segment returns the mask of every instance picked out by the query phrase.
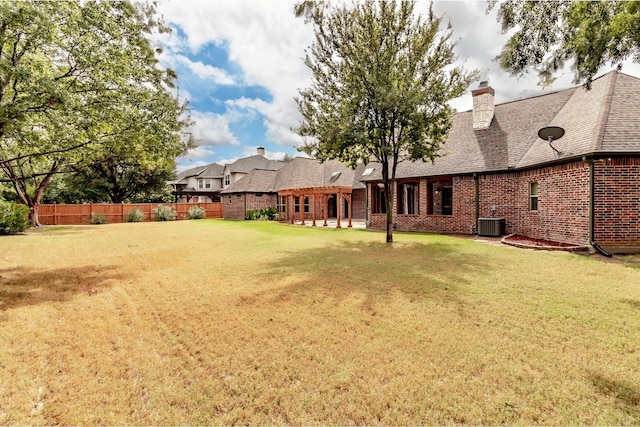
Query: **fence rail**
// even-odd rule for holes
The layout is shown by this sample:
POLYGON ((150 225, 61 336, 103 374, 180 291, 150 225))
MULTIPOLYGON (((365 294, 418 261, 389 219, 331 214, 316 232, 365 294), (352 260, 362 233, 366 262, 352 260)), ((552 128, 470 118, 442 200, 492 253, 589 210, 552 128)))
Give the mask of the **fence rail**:
POLYGON ((107 219, 108 223, 115 223, 126 222, 126 218, 130 211, 137 208, 144 213, 144 217, 143 221, 153 221, 153 210, 161 205, 170 206, 174 208, 177 212, 177 219, 183 219, 187 218, 189 209, 194 206, 199 206, 205 209, 206 218, 223 218, 223 204, 219 202, 213 203, 151 203, 129 204, 63 204, 41 205, 38 211, 39 222, 43 225, 73 225, 90 224, 92 213, 104 215, 107 219))

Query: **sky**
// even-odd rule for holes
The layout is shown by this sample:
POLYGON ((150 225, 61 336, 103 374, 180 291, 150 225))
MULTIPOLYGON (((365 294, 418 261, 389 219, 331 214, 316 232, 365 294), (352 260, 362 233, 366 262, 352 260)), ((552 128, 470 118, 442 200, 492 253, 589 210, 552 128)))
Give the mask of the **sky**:
MULTIPOLYGON (((313 27, 293 15, 294 0, 159 0, 158 11, 173 29, 171 34, 156 35, 154 42, 162 45, 163 51, 159 58, 162 66, 178 72, 178 97, 188 101, 190 118, 196 122, 191 130, 198 146, 176 160, 178 171, 215 162, 221 164, 229 163, 239 158, 257 154, 257 147, 264 147, 266 158, 282 159, 285 154, 293 157, 302 155, 296 149, 303 141, 293 130, 300 124, 301 118, 294 99, 300 90, 312 85, 312 75, 303 62, 305 51, 313 42, 313 27)), ((434 12, 452 25, 458 65, 481 71, 480 77, 463 96, 450 102, 458 112, 472 109, 470 90, 476 88, 481 80, 487 80, 495 91, 495 100, 497 104, 574 86, 572 73, 568 71, 559 75, 553 86, 542 89, 534 72, 517 79, 502 71, 494 60, 509 36, 501 33, 495 10, 486 15, 486 1, 434 1, 434 12)), ((623 72, 640 77, 640 64, 624 64, 623 72)), ((426 14, 430 1, 418 0, 415 10, 426 14)), ((614 67, 601 69, 604 74, 614 67)))

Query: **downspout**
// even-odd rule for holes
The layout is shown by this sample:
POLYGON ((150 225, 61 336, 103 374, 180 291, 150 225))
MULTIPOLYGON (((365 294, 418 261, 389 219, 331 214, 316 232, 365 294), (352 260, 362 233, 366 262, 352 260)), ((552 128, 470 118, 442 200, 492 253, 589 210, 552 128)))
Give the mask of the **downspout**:
POLYGON ((475 218, 475 222, 473 228, 472 234, 477 234, 478 229, 479 211, 479 178, 478 176, 475 172, 473 176, 474 182, 474 191, 475 195, 474 200, 475 218))
POLYGON ((595 174, 594 167, 594 158, 589 163, 589 240, 592 247, 598 252, 604 256, 609 257, 613 255, 605 250, 595 242, 594 230, 595 228, 595 214, 594 216, 595 206, 594 198, 595 192, 595 182, 594 178, 595 174))

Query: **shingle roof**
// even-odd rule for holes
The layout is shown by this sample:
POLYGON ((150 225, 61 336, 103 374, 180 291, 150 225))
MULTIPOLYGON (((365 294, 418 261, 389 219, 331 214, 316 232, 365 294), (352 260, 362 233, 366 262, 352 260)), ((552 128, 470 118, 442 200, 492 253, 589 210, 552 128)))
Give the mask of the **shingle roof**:
MULTIPOLYGON (((574 158, 589 154, 620 152, 640 153, 640 79, 613 70, 593 81, 591 90, 577 87, 531 98, 496 105, 494 118, 489 129, 473 130, 472 121, 472 111, 457 113, 452 118, 452 127, 447 140, 441 150, 443 156, 432 162, 402 162, 398 165, 396 177, 401 178, 487 172, 523 168, 574 158), (549 126, 559 126, 565 130, 565 136, 552 143, 561 153, 556 152, 536 134, 540 129, 549 126)), ((365 180, 379 180, 381 176, 379 168, 365 180)))
POLYGON ((222 194, 237 193, 245 193, 249 192, 256 193, 267 193, 274 192, 277 171, 260 169, 254 169, 221 192, 222 194))
POLYGON ((284 164, 278 171, 259 169, 254 169, 226 189, 221 192, 222 194, 252 192, 275 192, 285 190, 303 188, 316 188, 330 186, 340 186, 356 188, 365 188, 361 180, 365 166, 359 166, 355 171, 336 160, 328 160, 321 164, 318 160, 300 157, 296 157, 291 161, 284 164))
POLYGON ((185 182, 190 177, 215 178, 221 178, 222 176, 223 166, 216 163, 212 163, 202 166, 195 167, 184 171, 178 174, 174 183, 178 183, 185 182))
POLYGON ((267 158, 261 155, 252 156, 241 158, 232 163, 227 165, 230 172, 242 172, 247 173, 254 169, 273 170, 277 170, 284 166, 285 162, 267 159, 267 158))
POLYGON ((275 186, 278 191, 287 189, 304 188, 315 188, 329 186, 345 186, 355 188, 365 188, 361 182, 362 166, 354 170, 335 160, 328 160, 322 163, 314 159, 300 157, 296 157, 292 161, 287 163, 279 172, 277 177, 275 186))

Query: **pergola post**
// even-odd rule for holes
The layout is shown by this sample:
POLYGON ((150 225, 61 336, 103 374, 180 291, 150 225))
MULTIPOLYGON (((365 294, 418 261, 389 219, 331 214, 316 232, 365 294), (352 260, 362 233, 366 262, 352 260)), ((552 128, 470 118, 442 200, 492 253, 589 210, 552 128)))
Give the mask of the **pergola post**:
POLYGON ((336 228, 341 228, 341 211, 342 197, 342 193, 338 192, 336 199, 337 224, 336 228))
POLYGON ((301 225, 305 225, 305 214, 304 210, 305 202, 305 196, 306 195, 302 194, 299 197, 299 216, 301 223, 301 225))
POLYGON ((347 202, 348 214, 348 227, 352 229, 352 199, 351 194, 345 194, 343 196, 347 202))
POLYGON ((329 195, 325 194, 323 194, 323 200, 324 208, 323 206, 324 214, 324 222, 323 226, 325 227, 329 224, 327 223, 328 215, 328 201, 329 195))
POLYGON ((316 195, 314 194, 310 197, 312 197, 312 203, 309 204, 312 206, 312 226, 315 227, 316 225, 316 195))
POLYGON ((293 224, 295 223, 295 196, 293 195, 289 195, 288 198, 290 206, 290 223, 293 224))

